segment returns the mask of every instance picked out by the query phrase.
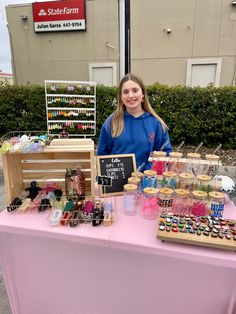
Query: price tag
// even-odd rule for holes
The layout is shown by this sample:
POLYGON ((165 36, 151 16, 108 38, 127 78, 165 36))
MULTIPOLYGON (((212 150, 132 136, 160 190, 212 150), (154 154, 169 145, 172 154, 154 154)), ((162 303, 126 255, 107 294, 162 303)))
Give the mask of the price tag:
POLYGON ((112 178, 107 176, 97 176, 97 179, 98 185, 106 186, 110 186, 111 188, 112 184, 112 178))

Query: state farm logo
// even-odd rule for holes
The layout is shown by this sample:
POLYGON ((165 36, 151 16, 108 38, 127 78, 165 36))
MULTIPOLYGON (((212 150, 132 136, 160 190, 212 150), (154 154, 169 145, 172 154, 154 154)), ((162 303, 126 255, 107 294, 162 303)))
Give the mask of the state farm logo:
POLYGON ((44 9, 41 9, 38 14, 38 16, 46 16, 47 14, 44 9))
POLYGON ((38 16, 55 15, 73 14, 78 14, 79 12, 79 8, 69 8, 65 7, 62 9, 59 8, 57 9, 48 8, 46 12, 44 9, 40 9, 39 14, 38 12, 38 16))

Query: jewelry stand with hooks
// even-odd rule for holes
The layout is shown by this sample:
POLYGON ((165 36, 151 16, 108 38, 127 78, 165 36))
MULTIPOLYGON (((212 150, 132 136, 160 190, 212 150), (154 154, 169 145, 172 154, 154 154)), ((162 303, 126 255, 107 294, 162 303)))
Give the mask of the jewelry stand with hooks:
POLYGON ((47 123, 47 127, 49 135, 59 135, 65 132, 70 137, 80 137, 95 136, 96 132, 96 82, 74 81, 57 81, 45 80, 45 95, 46 101, 47 123))

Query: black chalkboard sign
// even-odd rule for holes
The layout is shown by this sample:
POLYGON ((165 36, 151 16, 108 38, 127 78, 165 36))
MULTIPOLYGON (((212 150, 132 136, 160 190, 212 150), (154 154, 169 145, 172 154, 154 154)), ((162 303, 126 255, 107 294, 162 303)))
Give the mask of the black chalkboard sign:
POLYGON ((112 178, 112 186, 99 186, 100 196, 104 196, 109 195, 109 196, 116 195, 122 195, 124 185, 127 184, 128 179, 131 175, 132 172, 136 171, 136 167, 135 154, 124 154, 120 155, 109 155, 97 156, 97 164, 98 176, 104 176, 112 178))

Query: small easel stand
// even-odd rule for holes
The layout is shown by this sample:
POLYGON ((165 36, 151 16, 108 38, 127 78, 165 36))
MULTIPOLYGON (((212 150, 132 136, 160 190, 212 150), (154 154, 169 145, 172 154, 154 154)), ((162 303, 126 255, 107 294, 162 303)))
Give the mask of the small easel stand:
MULTIPOLYGON (((117 209, 117 204, 116 195, 113 199, 113 197, 107 198, 105 195, 103 203, 104 215, 103 225, 105 226, 109 226, 110 225, 116 220, 117 216, 117 212, 116 207, 117 209)), ((98 185, 101 185, 103 190, 104 190, 104 195, 108 194, 107 193, 106 188, 112 186, 112 177, 104 176, 99 176, 97 177, 98 181, 98 185)))

